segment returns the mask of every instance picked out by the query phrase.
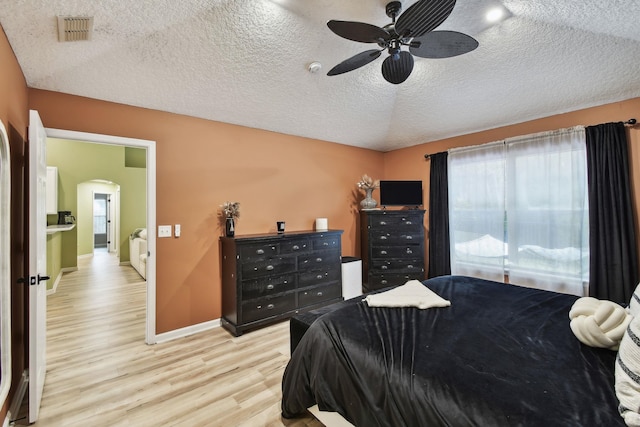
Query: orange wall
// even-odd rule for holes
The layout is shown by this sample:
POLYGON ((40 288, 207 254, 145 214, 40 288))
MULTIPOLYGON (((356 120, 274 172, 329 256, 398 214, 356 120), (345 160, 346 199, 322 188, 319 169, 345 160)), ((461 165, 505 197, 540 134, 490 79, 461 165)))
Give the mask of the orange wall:
MULTIPOLYGON (((424 204, 428 207, 429 200, 430 162, 424 158, 424 154, 432 154, 445 151, 450 148, 481 144, 511 137, 581 125, 589 126, 603 123, 625 121, 633 117, 640 121, 640 97, 629 100, 581 110, 485 131, 423 144, 390 152, 384 154, 384 179, 399 179, 406 176, 412 179, 423 179, 425 193, 424 204)), ((638 230, 638 223, 640 200, 640 126, 628 128, 629 146, 629 152, 631 164, 633 201, 635 214, 636 230, 638 230)), ((640 247, 640 233, 636 232, 640 247)), ((425 224, 428 229, 428 219, 425 224)))
POLYGON ((157 239, 157 332, 161 333, 221 317, 219 239, 224 231, 217 217, 220 204, 226 201, 240 201, 241 215, 237 223, 236 234, 244 234, 274 232, 276 221, 285 220, 287 230, 313 230, 315 217, 327 217, 330 229, 343 229, 343 255, 359 255, 359 240, 357 230, 359 193, 355 184, 364 172, 378 178, 383 172, 383 156, 380 152, 249 128, 41 90, 31 89, 29 93, 29 107, 39 111, 45 127, 153 140, 157 142, 157 225, 182 224, 181 238, 157 239))
MULTIPOLYGON (((28 91, 25 80, 19 65, 3 31, 0 26, 0 117, 10 138, 10 156, 19 163, 23 157, 23 145, 21 140, 26 138, 26 133, 28 117, 27 98, 28 91), (13 128, 18 136, 14 137, 13 128)), ((12 309, 12 388, 5 402, 0 402, 0 421, 4 420, 11 400, 15 394, 16 387, 25 368, 25 359, 24 286, 16 283, 17 277, 22 277, 25 273, 16 271, 16 266, 23 266, 23 260, 17 260, 16 257, 23 257, 23 253, 19 250, 12 250, 12 279, 12 309)), ((11 247, 23 249, 23 235, 12 230, 11 247)), ((12 194, 12 213, 14 209, 13 203, 18 203, 23 199, 12 194)), ((12 227, 16 224, 12 220, 12 227)))

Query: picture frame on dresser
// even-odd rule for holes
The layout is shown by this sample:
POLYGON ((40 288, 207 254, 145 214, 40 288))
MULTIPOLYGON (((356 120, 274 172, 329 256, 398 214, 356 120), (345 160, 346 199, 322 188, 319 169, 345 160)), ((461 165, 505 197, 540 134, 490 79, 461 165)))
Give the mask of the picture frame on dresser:
POLYGON ((298 313, 317 308, 343 300, 342 293, 341 266, 341 236, 344 230, 329 230, 325 231, 300 231, 246 235, 237 235, 233 237, 220 236, 222 265, 222 308, 221 325, 233 335, 238 336, 250 330, 289 318, 298 313))
POLYGON ((425 210, 421 209, 387 210, 364 210, 360 212, 361 251, 363 272, 363 291, 366 292, 404 284, 409 280, 415 279, 421 281, 425 279, 425 247, 424 220, 425 210))

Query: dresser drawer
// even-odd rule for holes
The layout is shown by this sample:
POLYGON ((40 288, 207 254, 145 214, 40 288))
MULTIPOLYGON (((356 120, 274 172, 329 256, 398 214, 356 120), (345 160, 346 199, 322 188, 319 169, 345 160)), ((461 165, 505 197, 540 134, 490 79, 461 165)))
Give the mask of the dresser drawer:
POLYGON ((243 279, 249 279, 266 275, 276 275, 285 273, 296 272, 296 258, 292 257, 270 257, 272 258, 260 259, 252 262, 248 262, 241 265, 242 277, 243 279))
POLYGON ((303 272, 306 271, 312 271, 325 269, 329 266, 334 265, 341 262, 340 253, 336 251, 324 251, 322 252, 316 252, 312 254, 299 256, 298 259, 298 269, 303 272))
POLYGON ((341 287, 337 284, 332 285, 315 288, 309 290, 303 291, 298 292, 298 305, 301 307, 307 306, 319 303, 325 301, 342 297, 342 292, 341 287))
POLYGON ((243 300, 248 299, 260 298, 295 289, 296 283, 294 274, 288 274, 284 275, 271 277, 265 277, 257 279, 243 281, 241 285, 242 289, 241 290, 243 300))
POLYGON ((244 246, 240 246, 239 250, 240 258, 244 261, 263 258, 267 257, 271 257, 279 254, 279 243, 265 243, 261 244, 249 245, 244 246))
POLYGON ((242 303, 242 322, 250 322, 278 315, 296 309, 296 293, 291 293, 271 298, 265 298, 259 301, 256 300, 242 303))
POLYGON ((296 240, 287 240, 280 243, 280 253, 285 254, 300 253, 309 252, 312 246, 309 239, 298 239, 296 240))
POLYGON ((424 261, 421 259, 409 259, 401 258, 399 259, 373 259, 371 262, 371 269, 385 271, 403 273, 419 273, 424 271, 424 261))
POLYGON ((339 235, 331 235, 329 236, 324 236, 313 239, 313 249, 317 250, 330 249, 341 249, 341 239, 339 235))
POLYGON ((321 270, 299 273, 298 278, 298 288, 314 285, 319 283, 337 280, 341 278, 341 270, 338 268, 328 268, 330 269, 321 270))
POLYGON ((370 271, 367 284, 368 289, 371 290, 383 288, 392 286, 396 286, 405 284, 409 280, 417 280, 421 281, 424 280, 424 273, 415 273, 393 274, 377 274, 370 271))
POLYGON ((418 257, 416 256, 423 257, 423 252, 422 246, 413 244, 404 244, 406 245, 390 246, 378 246, 378 245, 371 247, 371 254, 372 258, 389 258, 418 257))
POLYGON ((375 246, 378 245, 395 245, 402 244, 402 245, 410 243, 418 245, 423 243, 424 235, 421 231, 400 231, 394 232, 380 231, 376 230, 371 232, 371 245, 375 246))
POLYGON ((372 229, 381 230, 391 228, 401 230, 418 230, 423 227, 422 219, 422 215, 412 215, 395 215, 391 217, 383 215, 381 216, 372 216, 370 220, 370 225, 372 229))

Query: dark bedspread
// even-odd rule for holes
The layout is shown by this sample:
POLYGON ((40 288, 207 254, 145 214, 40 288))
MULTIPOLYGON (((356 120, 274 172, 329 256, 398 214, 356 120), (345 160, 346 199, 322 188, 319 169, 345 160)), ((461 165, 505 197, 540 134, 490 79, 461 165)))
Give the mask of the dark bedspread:
POLYGON ((336 411, 356 426, 623 426, 624 422, 618 413, 614 385, 614 364, 616 353, 610 350, 591 348, 580 343, 570 331, 568 313, 577 297, 459 276, 445 276, 424 281, 429 288, 452 303, 451 307, 420 310, 413 308, 369 308, 365 302, 344 304, 317 319, 302 338, 291 358, 283 377, 282 415, 287 418, 296 416, 317 403, 321 410, 336 411))

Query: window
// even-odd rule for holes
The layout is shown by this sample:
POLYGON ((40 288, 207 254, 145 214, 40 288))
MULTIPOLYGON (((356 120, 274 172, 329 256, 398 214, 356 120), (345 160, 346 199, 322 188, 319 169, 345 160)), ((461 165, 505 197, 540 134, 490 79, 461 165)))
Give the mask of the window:
POLYGON ((588 280, 589 258, 588 237, 588 209, 585 142, 584 129, 580 127, 526 136, 470 148, 450 151, 449 157, 449 191, 452 274, 462 274, 502 281, 506 274, 511 283, 585 296, 584 287, 588 280))

